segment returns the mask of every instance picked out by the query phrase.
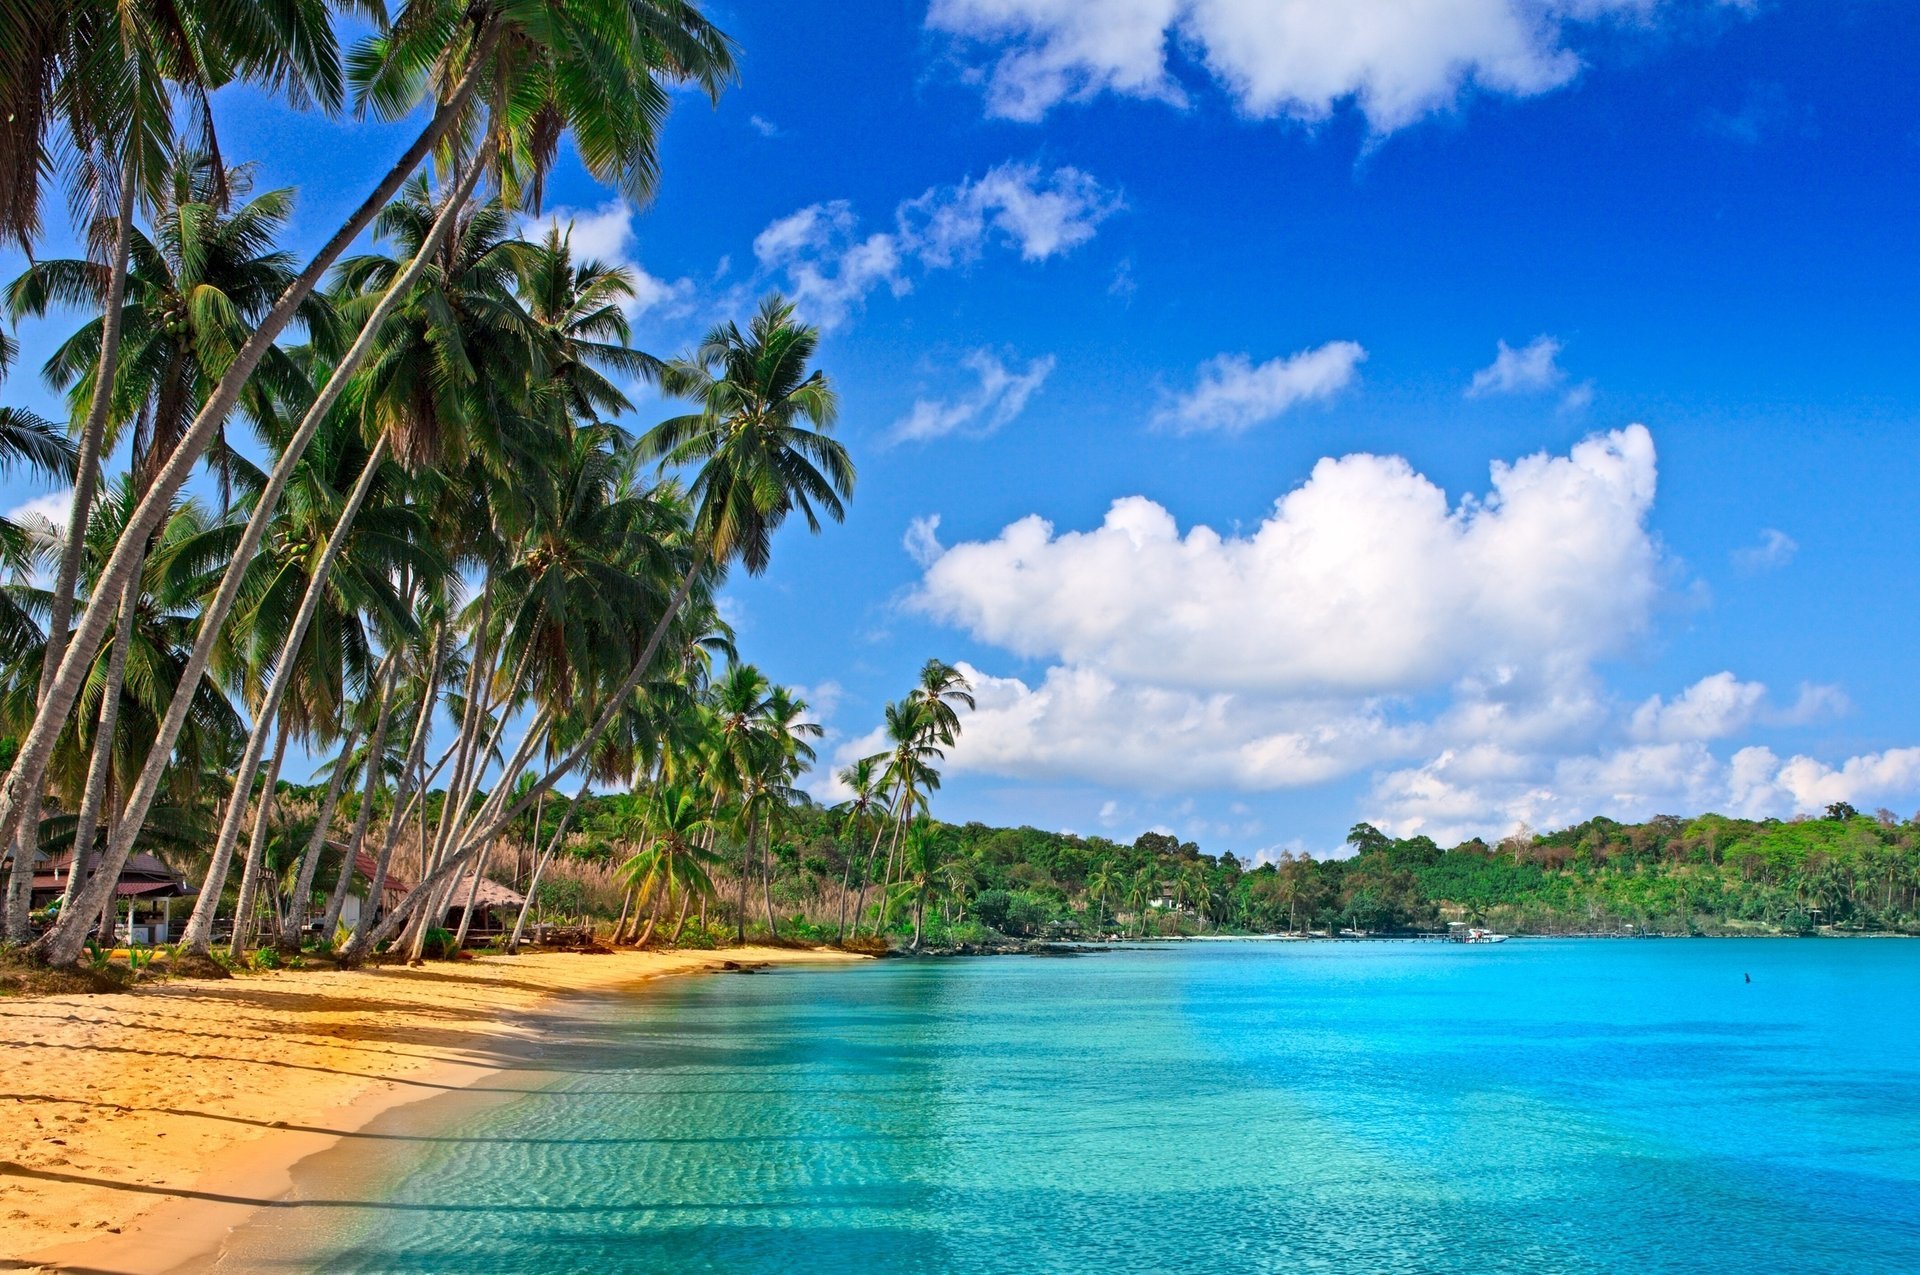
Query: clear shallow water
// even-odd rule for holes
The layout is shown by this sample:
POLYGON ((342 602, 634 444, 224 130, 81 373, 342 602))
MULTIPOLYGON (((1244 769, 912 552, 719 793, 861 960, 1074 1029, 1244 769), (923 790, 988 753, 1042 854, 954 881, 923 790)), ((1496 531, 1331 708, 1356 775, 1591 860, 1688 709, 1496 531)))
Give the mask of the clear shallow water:
POLYGON ((1920 944, 1888 941, 1520 941, 1483 949, 1433 944, 1192 944, 1079 958, 875 963, 853 969, 691 979, 604 1007, 482 1108, 466 1105, 344 1148, 302 1182, 300 1202, 242 1230, 222 1268, 375 1272, 1244 1271, 1920 1271, 1920 944))

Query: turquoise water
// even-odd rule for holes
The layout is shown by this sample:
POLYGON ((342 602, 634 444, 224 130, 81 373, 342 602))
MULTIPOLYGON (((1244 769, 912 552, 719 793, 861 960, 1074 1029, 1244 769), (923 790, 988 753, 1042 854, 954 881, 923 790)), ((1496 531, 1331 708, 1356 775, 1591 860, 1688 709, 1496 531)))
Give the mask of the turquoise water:
POLYGON ((298 1204, 243 1232, 228 1266, 365 1271, 799 1272, 1164 1271, 1920 1271, 1920 944, 1858 941, 1517 941, 1493 948, 1403 943, 1186 945, 1075 958, 904 962, 692 980, 606 1007, 484 1110, 466 1109, 433 1131, 362 1140, 298 1204))

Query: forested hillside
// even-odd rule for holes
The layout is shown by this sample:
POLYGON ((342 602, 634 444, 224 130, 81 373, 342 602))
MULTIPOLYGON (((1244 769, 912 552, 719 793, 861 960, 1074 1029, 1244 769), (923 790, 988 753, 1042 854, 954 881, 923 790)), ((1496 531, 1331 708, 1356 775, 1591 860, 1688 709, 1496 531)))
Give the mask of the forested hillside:
MULTIPOLYGON (((1442 848, 1426 837, 1394 839, 1363 823, 1352 828, 1344 857, 1282 856, 1256 865, 1156 832, 1128 843, 1035 829, 935 823, 916 873, 894 889, 925 892, 930 940, 980 938, 990 930, 1018 937, 1353 930, 1375 933, 1431 930, 1457 919, 1518 933, 1707 933, 1920 932, 1920 824, 1839 805, 1816 819, 1750 821, 1709 814, 1690 819, 1662 816, 1636 825, 1600 818, 1557 832, 1442 848)), ((797 937, 832 937, 844 882, 854 891, 888 851, 887 840, 838 810, 802 803, 785 812, 772 847, 774 899, 782 931, 797 937)), ((645 826, 643 794, 587 798, 568 837, 568 862, 542 886, 543 902, 562 910, 617 914, 621 906, 620 865, 636 853, 632 835, 645 826)), ((496 875, 507 881, 531 860, 526 853, 500 855, 496 875)), ((548 803, 544 832, 554 834, 563 802, 548 803)), ((722 835, 717 856, 722 865, 739 852, 722 835)))

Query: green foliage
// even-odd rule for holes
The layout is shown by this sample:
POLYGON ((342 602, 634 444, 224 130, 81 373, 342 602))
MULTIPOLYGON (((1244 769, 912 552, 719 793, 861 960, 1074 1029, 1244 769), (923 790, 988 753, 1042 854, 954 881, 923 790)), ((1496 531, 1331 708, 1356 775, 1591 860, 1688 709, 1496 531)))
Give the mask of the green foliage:
POLYGON ((570 878, 543 878, 535 893, 535 910, 541 917, 562 916, 570 917, 584 915, 587 911, 587 888, 581 880, 570 878))

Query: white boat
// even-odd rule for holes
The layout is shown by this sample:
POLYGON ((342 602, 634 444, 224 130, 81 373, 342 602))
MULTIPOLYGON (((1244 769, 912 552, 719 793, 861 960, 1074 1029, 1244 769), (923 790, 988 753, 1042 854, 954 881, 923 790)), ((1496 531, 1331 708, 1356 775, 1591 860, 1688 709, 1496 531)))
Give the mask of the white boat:
POLYGON ((1478 927, 1468 928, 1461 942, 1470 943, 1501 943, 1507 941, 1509 936, 1478 927))

